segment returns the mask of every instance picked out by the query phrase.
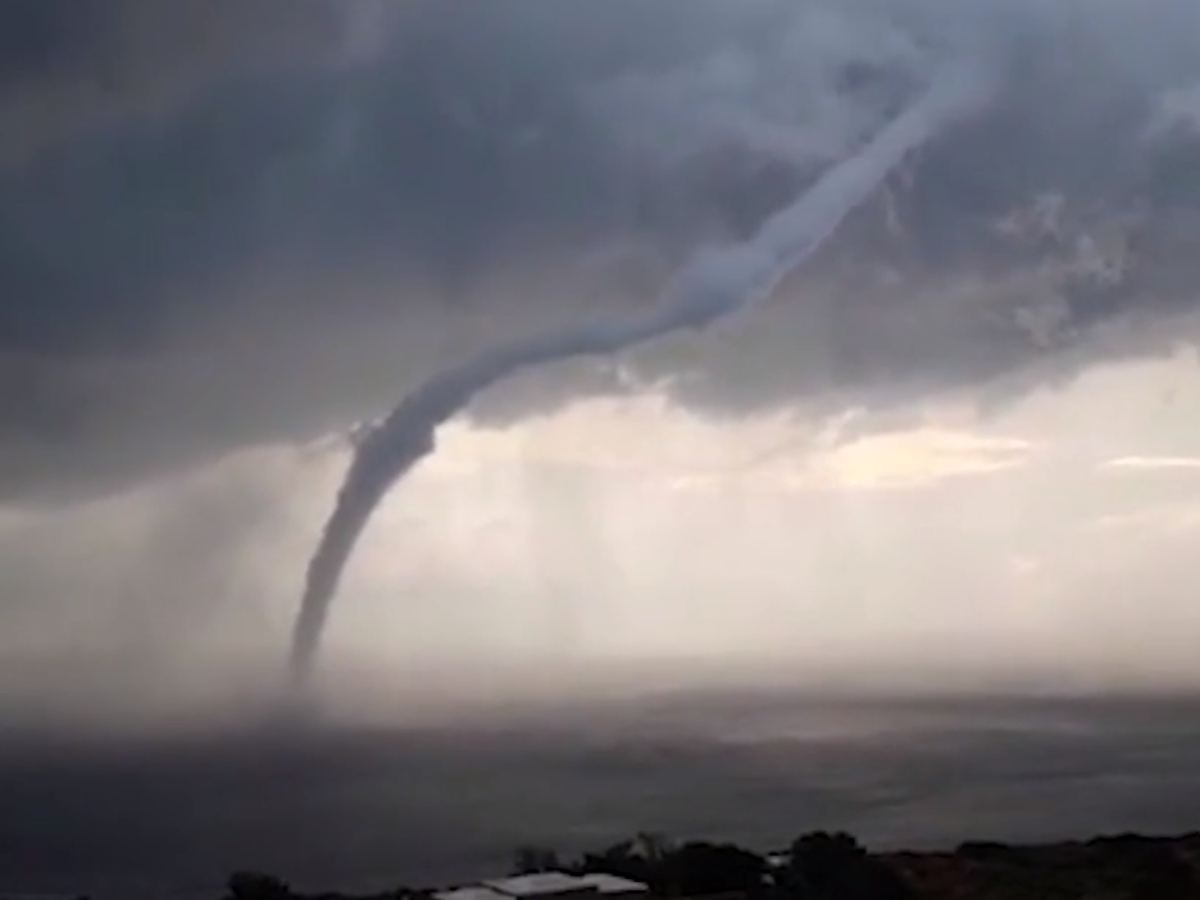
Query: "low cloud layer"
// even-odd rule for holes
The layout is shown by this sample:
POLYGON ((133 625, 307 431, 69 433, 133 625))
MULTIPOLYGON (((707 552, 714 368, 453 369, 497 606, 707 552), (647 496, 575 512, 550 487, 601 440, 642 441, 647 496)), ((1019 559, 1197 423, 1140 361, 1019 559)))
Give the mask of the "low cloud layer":
POLYGON ((1005 397, 1116 355, 1158 353, 1191 334, 1196 145, 1186 100, 1200 79, 1190 4, 1161 0, 1134 11, 1119 3, 1042 6, 1005 0, 952 8, 947 4, 706 3, 464 5, 409 14, 373 5, 259 1, 231 12, 204 5, 104 4, 67 18, 60 3, 13 4, 2 87, 5 143, 0 154, 0 494, 11 503, 61 502, 111 492, 248 445, 313 437, 380 411, 417 378, 494 340, 542 328, 547 322, 644 306, 688 249, 744 232, 882 122, 926 76, 931 53, 999 53, 1009 73, 1004 96, 988 113, 917 156, 816 264, 765 309, 709 336, 665 342, 613 365, 562 367, 496 390, 477 410, 486 421, 508 421, 586 396, 666 385, 674 400, 706 415, 903 403, 932 392, 988 385, 1005 397))

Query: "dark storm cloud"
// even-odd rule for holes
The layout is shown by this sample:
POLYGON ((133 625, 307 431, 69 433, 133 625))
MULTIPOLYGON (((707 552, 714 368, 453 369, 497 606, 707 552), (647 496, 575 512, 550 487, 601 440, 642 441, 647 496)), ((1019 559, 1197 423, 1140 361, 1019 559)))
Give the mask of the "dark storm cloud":
MULTIPOLYGON (((235 7, 137 2, 72 5, 44 2, 7 4, 0 82, 5 140, 0 160, 0 496, 30 500, 107 488, 265 438, 303 437, 383 408, 412 380, 494 339, 540 328, 549 319, 644 303, 686 246, 746 231, 817 172, 820 159, 780 160, 780 140, 806 134, 791 80, 829 107, 835 97, 872 121, 900 103, 919 66, 920 47, 947 17, 939 3, 894 4, 886 18, 864 0, 848 25, 811 17, 795 28, 796 5, 679 2, 580 4, 526 2, 390 6, 265 0, 235 7), (667 109, 596 103, 597 89, 620 81, 656 85, 672 77, 727 102, 667 109), (731 109, 754 128, 729 125, 731 109)), ((823 261, 765 312, 714 337, 648 349, 630 363, 635 380, 673 380, 678 398, 707 411, 742 411, 887 384, 907 393, 999 375, 1070 342, 1074 334, 1150 302, 1179 307, 1190 270, 1170 249, 1192 225, 1195 147, 1180 136, 1148 148, 1138 142, 1161 89, 1200 80, 1181 2, 1155 2, 1135 19, 1108 5, 1083 16, 1036 14, 1014 1, 979 6, 1006 23, 1024 15, 1010 87, 996 110, 920 155, 881 201, 856 218, 823 261), (1141 263, 1114 285, 1072 274, 1054 285, 1057 331, 1032 333, 1014 310, 1037 305, 1028 284, 966 296, 946 286, 1070 257, 1093 220, 1138 213, 1148 203, 1153 211, 1125 229, 1141 263), (1050 190, 1068 197, 1067 233, 997 237, 994 220, 1050 190)), ((501 390, 484 412, 509 415, 618 385, 613 370, 586 367, 501 390)))
POLYGON ((215 82, 276 69, 337 63, 352 57, 362 43, 361 30, 375 3, 343 5, 317 0, 298 0, 292 4, 261 0, 226 5, 184 0, 167 6, 148 0, 80 0, 76 2, 13 0, 0 8, 0 121, 5 126, 0 159, 9 160, 58 140, 68 140, 84 131, 168 108, 187 94, 215 82))
MULTIPOLYGON (((429 14, 393 34, 385 54, 353 68, 258 72, 257 79, 239 78, 224 54, 208 59, 210 88, 191 91, 158 117, 133 120, 50 145, 4 174, 4 270, 14 302, 7 304, 1 334, 8 348, 30 350, 123 348, 156 337, 178 284, 222 279, 276 266, 351 267, 390 257, 429 268, 446 291, 487 273, 491 262, 525 237, 544 253, 546 239, 565 230, 589 231, 611 208, 603 163, 580 116, 575 91, 591 72, 617 64, 574 43, 567 57, 560 45, 566 39, 582 40, 578 22, 528 2, 505 15, 478 5, 429 14)), ((287 23, 306 13, 283 14, 279 3, 256 4, 287 23)), ((75 55, 111 55, 117 48, 84 46, 75 55)), ((307 298, 330 306, 354 301, 348 296, 307 298)), ((585 15, 611 27, 633 21, 585 15)), ((195 303, 221 302, 202 290, 195 303)), ((611 38, 629 44, 632 28, 611 38)), ((635 50, 619 45, 618 61, 635 50)), ((271 47, 269 27, 261 42, 271 47)))

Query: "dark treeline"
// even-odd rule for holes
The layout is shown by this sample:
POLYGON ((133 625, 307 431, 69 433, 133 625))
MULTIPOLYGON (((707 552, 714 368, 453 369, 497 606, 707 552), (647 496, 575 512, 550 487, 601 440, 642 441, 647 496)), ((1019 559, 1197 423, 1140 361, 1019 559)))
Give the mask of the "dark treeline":
POLYGON ((642 834, 598 852, 585 853, 579 860, 562 863, 552 851, 527 848, 517 852, 514 870, 517 874, 555 869, 575 874, 607 873, 647 884, 653 894, 660 897, 704 897, 727 895, 765 900, 823 900, 827 898, 903 900, 912 896, 899 873, 868 853, 850 834, 818 832, 797 838, 786 852, 765 856, 734 844, 694 841, 676 844, 658 835, 642 834))
MULTIPOLYGON (((1038 846, 969 843, 945 853, 870 853, 850 834, 819 832, 798 837, 786 850, 765 855, 728 843, 693 841, 678 843, 647 833, 575 859, 564 859, 551 848, 525 847, 515 852, 511 875, 551 871, 615 874, 647 885, 653 897, 725 900, 1042 900, 1195 900, 1200 897, 1200 833, 1172 839, 1129 835, 1038 846)), ((304 895, 273 876, 241 871, 230 878, 224 900, 351 900, 339 894, 304 895)), ((400 888, 365 900, 428 900, 432 891, 400 888)))
MULTIPOLYGON (((556 871, 574 874, 605 873, 647 884, 653 896, 667 898, 734 897, 756 900, 903 900, 915 897, 898 872, 870 854, 850 835, 820 832, 797 838, 787 852, 766 856, 733 844, 696 841, 676 843, 658 835, 644 833, 596 852, 587 852, 576 860, 565 859, 550 848, 524 847, 515 852, 511 875, 556 871)), ((236 874, 229 880, 227 900, 337 900, 341 895, 302 895, 293 892, 286 883, 273 876, 244 872, 236 874)), ((428 897, 429 891, 401 888, 372 899, 428 897)))

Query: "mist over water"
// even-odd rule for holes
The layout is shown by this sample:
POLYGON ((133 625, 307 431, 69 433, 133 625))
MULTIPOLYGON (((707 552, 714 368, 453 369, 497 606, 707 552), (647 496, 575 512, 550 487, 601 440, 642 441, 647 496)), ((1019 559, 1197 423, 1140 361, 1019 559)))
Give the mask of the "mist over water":
MULTIPOLYGON (((1155 673, 1182 627, 1177 616, 1192 545, 1159 541, 1105 577, 1132 585, 1108 603, 1085 582, 1079 597, 1048 595, 1052 608, 1024 607, 995 580, 995 535, 1020 533, 1034 556, 1066 529, 1061 473, 1034 477, 1025 492, 1045 499, 1017 513, 986 483, 929 494, 779 496, 750 483, 691 493, 657 487, 628 472, 541 470, 529 447, 555 448, 554 431, 530 431, 473 471, 460 456, 472 435, 451 429, 443 456, 386 503, 351 575, 303 729, 278 719, 279 649, 288 634, 296 571, 342 459, 292 460, 309 493, 272 509, 261 528, 273 570, 247 600, 237 634, 219 614, 206 645, 196 618, 157 615, 150 630, 176 653, 151 654, 152 643, 105 642, 98 618, 87 654, 57 635, 33 661, 6 647, 0 724, 0 787, 9 809, 0 874, 11 890, 92 890, 97 897, 214 896, 225 873, 242 865, 275 871, 301 885, 342 889, 463 880, 504 870, 513 845, 548 842, 570 851, 647 829, 773 846, 808 828, 846 827, 880 846, 947 845, 970 837, 1034 839, 1116 830, 1189 830, 1196 802, 1194 701, 1165 690, 1196 685, 1194 662, 1155 673), (583 644, 565 652, 538 585, 546 552, 579 550, 562 588, 584 598, 583 644), (809 534, 821 549, 804 556, 803 577, 778 565, 809 534), (530 502, 571 476, 580 482, 563 505, 530 502), (603 558, 588 557, 597 532, 605 537, 603 558), (966 515, 979 533, 962 533, 966 515)), ((106 558, 117 592, 171 588, 146 570, 138 541, 122 552, 118 532, 165 510, 207 510, 220 523, 224 485, 242 483, 236 472, 287 465, 282 455, 245 460, 202 486, 163 486, 136 509, 102 508, 57 519, 58 534, 106 558)), ((187 585, 196 591, 257 571, 198 565, 187 585)), ((1111 536, 1100 530, 1070 552, 1116 565, 1111 536)), ((222 533, 190 518, 176 534, 222 533)), ((1076 574, 1064 551, 1053 573, 1076 574)), ((1174 491, 1140 484, 1159 501, 1174 491)), ((93 573, 84 566, 77 577, 93 590, 93 573)), ((278 496, 297 498, 286 476, 278 496)))

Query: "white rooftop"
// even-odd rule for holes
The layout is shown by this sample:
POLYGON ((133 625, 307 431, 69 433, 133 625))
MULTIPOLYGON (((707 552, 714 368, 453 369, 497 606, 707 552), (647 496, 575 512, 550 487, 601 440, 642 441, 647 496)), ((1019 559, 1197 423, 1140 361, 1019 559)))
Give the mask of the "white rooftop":
POLYGON ((616 894, 640 892, 649 892, 648 886, 640 882, 614 875, 603 873, 589 873, 579 876, 578 880, 594 888, 601 894, 616 894))
POLYGON ((501 879, 484 881, 484 885, 509 897, 517 897, 521 898, 568 893, 579 893, 595 891, 595 887, 584 882, 580 878, 561 872, 542 872, 501 879))
POLYGON ((436 900, 511 900, 508 896, 483 885, 471 885, 437 892, 433 895, 436 900))

